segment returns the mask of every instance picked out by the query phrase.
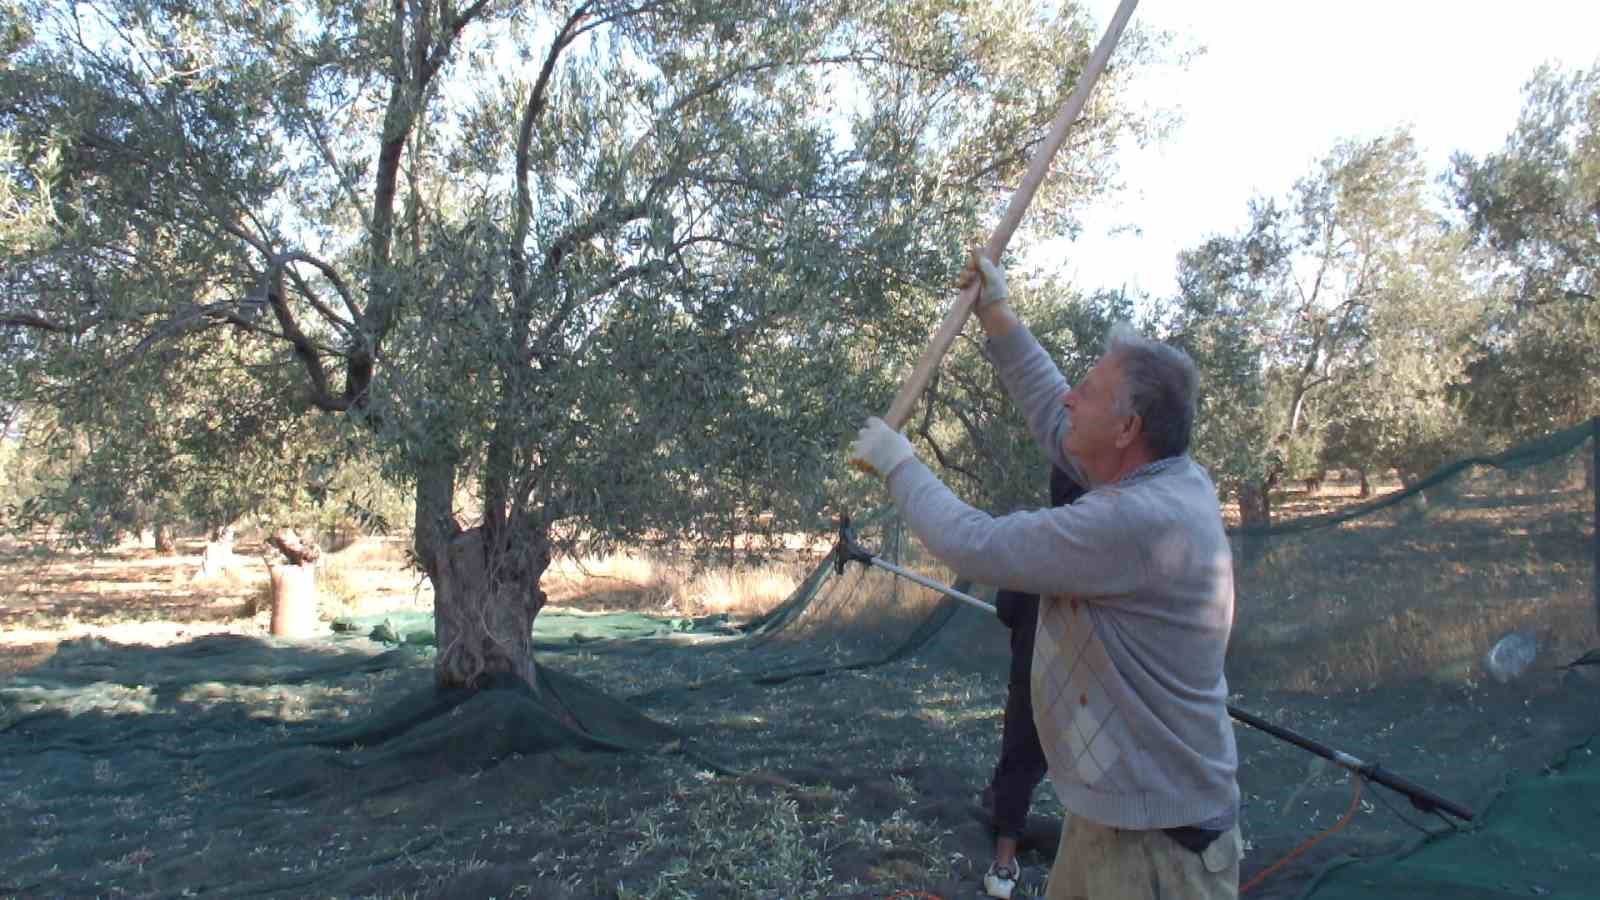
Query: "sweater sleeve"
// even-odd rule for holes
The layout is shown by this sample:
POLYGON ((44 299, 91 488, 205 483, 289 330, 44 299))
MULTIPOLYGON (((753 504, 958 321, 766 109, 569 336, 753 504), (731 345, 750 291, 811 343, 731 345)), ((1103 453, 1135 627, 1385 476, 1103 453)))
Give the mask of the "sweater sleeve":
POLYGON ((961 501, 920 461, 912 459, 895 468, 889 479, 888 488, 906 524, 934 555, 965 577, 1000 588, 1037 594, 1118 595, 1135 593, 1145 581, 1148 566, 1142 556, 1145 545, 1134 532, 1139 526, 1115 502, 1115 490, 1091 492, 1070 506, 1018 512, 996 518, 961 501))
POLYGON ((1053 465, 1064 470, 1077 484, 1088 485, 1087 480, 1077 460, 1065 455, 1063 440, 1071 425, 1070 414, 1062 402, 1070 387, 1059 369, 1028 329, 1020 325, 1003 337, 987 339, 985 350, 1013 402, 1021 409, 1032 435, 1053 465))

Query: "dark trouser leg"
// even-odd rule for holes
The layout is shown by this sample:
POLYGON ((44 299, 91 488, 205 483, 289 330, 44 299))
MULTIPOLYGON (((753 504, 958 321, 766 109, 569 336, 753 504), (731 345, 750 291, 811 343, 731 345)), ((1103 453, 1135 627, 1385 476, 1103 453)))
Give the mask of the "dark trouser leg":
POLYGON ((1013 595, 1015 616, 1011 624, 1011 662, 1003 724, 1001 753, 990 786, 993 797, 992 824, 997 835, 1016 838, 1022 835, 1033 792, 1046 774, 1046 764, 1034 721, 1031 700, 1030 674, 1037 615, 1037 598, 1030 595, 1013 595))

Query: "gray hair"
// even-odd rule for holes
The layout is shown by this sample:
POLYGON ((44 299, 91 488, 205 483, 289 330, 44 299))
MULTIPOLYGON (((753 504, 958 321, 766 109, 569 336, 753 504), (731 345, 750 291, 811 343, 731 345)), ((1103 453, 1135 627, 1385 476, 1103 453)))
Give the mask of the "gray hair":
POLYGON ((1123 376, 1121 396, 1117 398, 1118 415, 1140 415, 1145 442, 1157 459, 1182 455, 1189 451, 1196 414, 1199 372, 1191 357, 1181 349, 1143 336, 1125 322, 1113 326, 1107 340, 1106 357, 1115 359, 1123 376))

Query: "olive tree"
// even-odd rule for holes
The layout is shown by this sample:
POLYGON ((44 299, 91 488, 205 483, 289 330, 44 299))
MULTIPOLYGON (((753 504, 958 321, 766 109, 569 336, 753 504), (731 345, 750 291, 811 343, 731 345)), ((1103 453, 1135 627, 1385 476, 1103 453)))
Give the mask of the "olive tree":
POLYGON ((1450 182, 1472 237, 1496 264, 1496 301, 1474 345, 1463 402, 1475 425, 1505 442, 1540 436, 1600 413, 1600 372, 1593 350, 1600 342, 1600 230, 1595 222, 1600 205, 1600 65, 1581 72, 1541 68, 1525 87, 1525 105, 1502 150, 1479 157, 1457 154, 1450 182))
MULTIPOLYGON (((1075 8, 1018 2, 989 5, 675 0, 305 2, 276 6, 111 0, 63 5, 23 1, 21 20, 31 23, 0 73, 7 190, 43 228, 5 251, 0 323, 30 333, 27 357, 110 377, 165 347, 187 359, 224 333, 259 348, 292 382, 245 389, 292 421, 313 410, 343 416, 366 436, 391 476, 415 488, 415 554, 435 588, 438 685, 472 688, 505 678, 536 686, 530 626, 544 602, 539 579, 556 555, 651 540, 698 541, 757 524, 814 527, 839 474, 841 436, 877 405, 924 340, 971 236, 1023 164, 1085 60, 1091 34, 1075 8)), ((1036 202, 1052 224, 1105 175, 1105 151, 1132 120, 1115 114, 1118 68, 1071 148, 1078 164, 1055 173, 1036 202)), ((1134 39, 1123 59, 1136 63, 1152 45, 1134 39)), ((169 406, 175 414, 199 415, 199 402, 169 406)))
POLYGON ((1269 492, 1283 478, 1318 474, 1328 465, 1397 466, 1407 473, 1424 467, 1454 435, 1459 422, 1448 395, 1461 376, 1466 336, 1479 323, 1477 296, 1471 288, 1464 246, 1427 190, 1428 179, 1409 133, 1400 131, 1376 138, 1341 142, 1286 198, 1254 201, 1249 226, 1236 236, 1215 238, 1180 258, 1180 298, 1170 319, 1175 338, 1192 351, 1215 388, 1209 424, 1197 436, 1200 450, 1238 491, 1246 521, 1263 524, 1270 520, 1269 492))

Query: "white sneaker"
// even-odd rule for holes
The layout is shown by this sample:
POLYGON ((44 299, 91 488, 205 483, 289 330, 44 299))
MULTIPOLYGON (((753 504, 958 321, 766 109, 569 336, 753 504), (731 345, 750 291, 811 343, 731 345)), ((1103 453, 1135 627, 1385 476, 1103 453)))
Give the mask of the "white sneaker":
POLYGON ((1001 900, 1010 900, 1017 883, 1019 871, 1014 862, 1009 868, 1001 868, 993 862, 985 874, 983 881, 984 891, 987 896, 1001 900))

